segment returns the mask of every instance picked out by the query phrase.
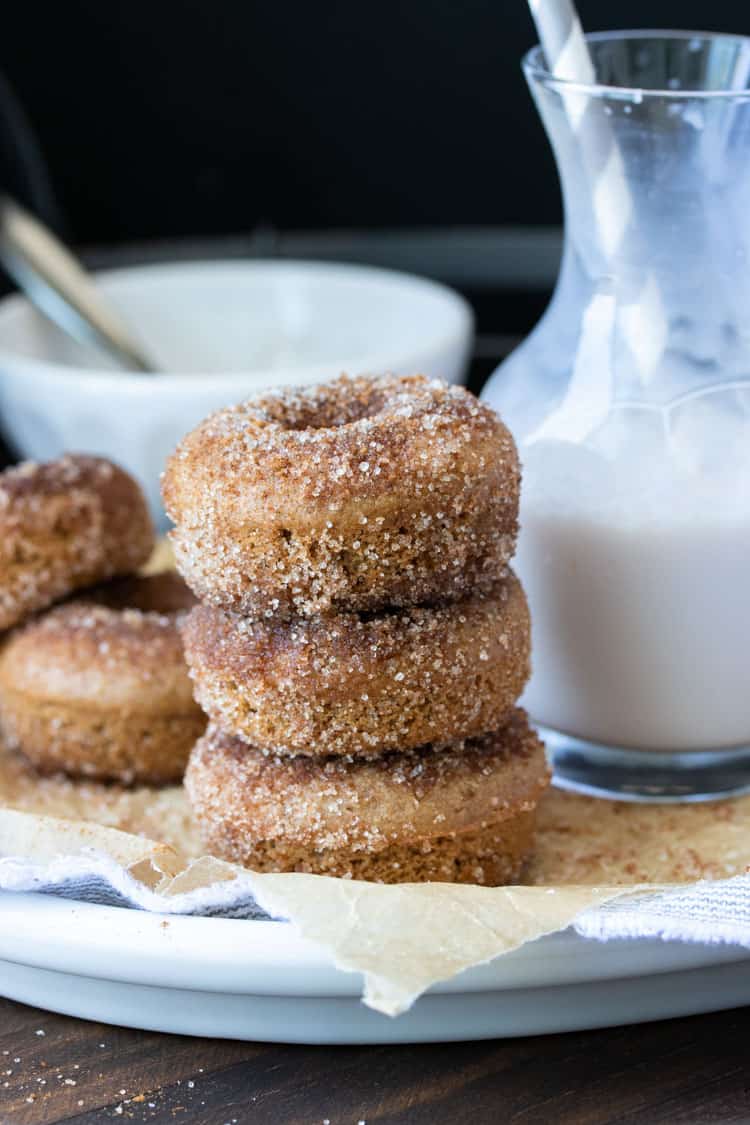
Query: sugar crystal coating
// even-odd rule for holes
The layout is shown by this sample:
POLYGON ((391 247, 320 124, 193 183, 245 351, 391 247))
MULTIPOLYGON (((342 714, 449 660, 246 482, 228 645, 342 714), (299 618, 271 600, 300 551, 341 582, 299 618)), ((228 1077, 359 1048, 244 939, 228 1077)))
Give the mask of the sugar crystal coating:
POLYGON ((108 460, 80 455, 68 455, 46 464, 25 462, 0 474, 0 630, 8 628, 72 592, 96 582, 135 571, 148 557, 154 546, 154 532, 143 494, 133 478, 108 460))
POLYGON ((333 611, 367 611, 461 597, 465 592, 492 587, 514 551, 517 527, 520 469, 513 439, 496 414, 465 389, 420 377, 346 378, 304 389, 280 389, 213 414, 182 441, 169 461, 163 479, 163 493, 168 512, 177 525, 172 535, 178 569, 201 599, 255 619, 317 615, 333 611))
POLYGON ((0 711, 5 739, 23 750, 39 769, 129 782, 178 780, 191 747, 205 726, 205 719, 193 698, 177 623, 194 599, 176 574, 166 574, 149 578, 127 579, 83 593, 73 600, 45 612, 7 637, 0 651, 0 711))
POLYGON ((532 815, 538 799, 549 780, 543 748, 519 709, 501 732, 443 747, 425 747, 409 753, 389 753, 373 759, 281 757, 264 755, 210 726, 193 751, 186 776, 187 793, 215 853, 266 869, 326 870, 326 856, 335 853, 339 864, 346 855, 355 866, 362 853, 373 857, 399 846, 424 855, 452 840, 459 856, 461 841, 532 815), (307 856, 301 869, 300 854, 307 856))
POLYGON ((346 614, 288 622, 252 621, 205 605, 194 609, 183 624, 186 656, 199 702, 218 725, 265 752, 317 755, 350 754, 373 756, 392 749, 408 750, 427 743, 479 735, 498 728, 521 694, 529 673, 530 626, 526 602, 518 579, 510 572, 487 593, 432 607, 414 607, 373 615, 346 614))

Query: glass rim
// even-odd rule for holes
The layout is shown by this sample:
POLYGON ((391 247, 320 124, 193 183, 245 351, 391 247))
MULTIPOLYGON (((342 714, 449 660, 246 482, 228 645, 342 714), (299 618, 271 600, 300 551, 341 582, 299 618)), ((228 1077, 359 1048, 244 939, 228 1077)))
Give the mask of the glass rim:
MULTIPOLYGON (((585 82, 556 76, 549 68, 544 58, 544 50, 541 44, 536 44, 523 55, 521 64, 526 77, 537 81, 552 89, 582 93, 594 96, 642 101, 650 98, 695 99, 719 99, 750 100, 750 87, 737 89, 728 88, 710 89, 681 87, 652 89, 635 86, 621 86, 598 82, 585 82)), ((674 40, 727 41, 742 45, 750 54, 750 36, 732 33, 661 29, 630 29, 589 33, 584 36, 587 43, 597 43, 622 40, 649 40, 670 39, 674 40)))

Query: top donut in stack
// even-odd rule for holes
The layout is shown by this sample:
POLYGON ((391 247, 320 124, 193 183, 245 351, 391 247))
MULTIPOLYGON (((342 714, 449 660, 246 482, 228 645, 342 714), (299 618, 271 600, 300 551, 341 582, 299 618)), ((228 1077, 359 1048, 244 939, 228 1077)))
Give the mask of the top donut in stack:
POLYGON ((534 804, 547 779, 541 747, 514 706, 529 673, 529 618, 524 594, 508 566, 516 542, 520 475, 515 442, 497 415, 464 389, 424 379, 388 376, 339 380, 309 389, 269 393, 211 416, 184 439, 167 466, 163 486, 178 568, 204 604, 193 611, 184 627, 185 647, 199 700, 214 722, 193 756, 187 779, 189 793, 214 849, 259 868, 318 870, 386 879, 445 878, 498 882, 514 876, 528 842, 534 804))
POLYGON ((164 501, 176 527, 171 536, 179 569, 200 599, 257 620, 347 612, 361 613, 448 600, 490 588, 502 575, 516 545, 520 476, 514 440, 496 414, 463 388, 431 382, 421 376, 401 377, 341 379, 304 390, 272 392, 213 414, 186 437, 170 461, 163 482, 164 501))

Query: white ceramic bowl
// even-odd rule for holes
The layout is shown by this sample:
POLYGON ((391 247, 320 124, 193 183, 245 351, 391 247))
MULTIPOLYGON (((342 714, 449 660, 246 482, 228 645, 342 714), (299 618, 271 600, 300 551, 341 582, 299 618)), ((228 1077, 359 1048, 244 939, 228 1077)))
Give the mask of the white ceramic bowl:
POLYGON ((107 455, 131 471, 144 484, 155 514, 161 513, 158 480, 166 458, 182 435, 210 411, 243 398, 262 387, 319 382, 342 373, 421 373, 455 382, 463 380, 470 351, 473 323, 470 308, 458 294, 438 284, 406 274, 360 266, 277 261, 193 262, 99 273, 97 281, 167 374, 155 377, 119 371, 105 362, 98 351, 77 345, 35 312, 25 299, 15 295, 0 302, 0 426, 22 456, 44 461, 69 450, 107 455))

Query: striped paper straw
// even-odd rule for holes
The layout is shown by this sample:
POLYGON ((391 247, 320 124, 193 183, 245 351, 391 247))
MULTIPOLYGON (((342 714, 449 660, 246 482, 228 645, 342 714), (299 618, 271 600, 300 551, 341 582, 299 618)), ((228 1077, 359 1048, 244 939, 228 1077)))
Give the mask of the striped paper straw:
MULTIPOLYGON (((590 100, 581 92, 562 89, 561 94, 571 129, 578 143, 583 163, 591 184, 593 207, 600 245, 606 257, 615 261, 634 217, 634 210, 622 156, 612 131, 603 117, 592 118, 585 113, 590 100)), ((577 12, 571 0, 528 0, 550 71, 556 78, 589 85, 596 82, 595 70, 577 12)), ((637 299, 621 308, 619 318, 621 329, 635 358, 641 380, 645 383, 652 377, 663 353, 667 340, 667 319, 658 283, 652 272, 646 272, 637 299)))

